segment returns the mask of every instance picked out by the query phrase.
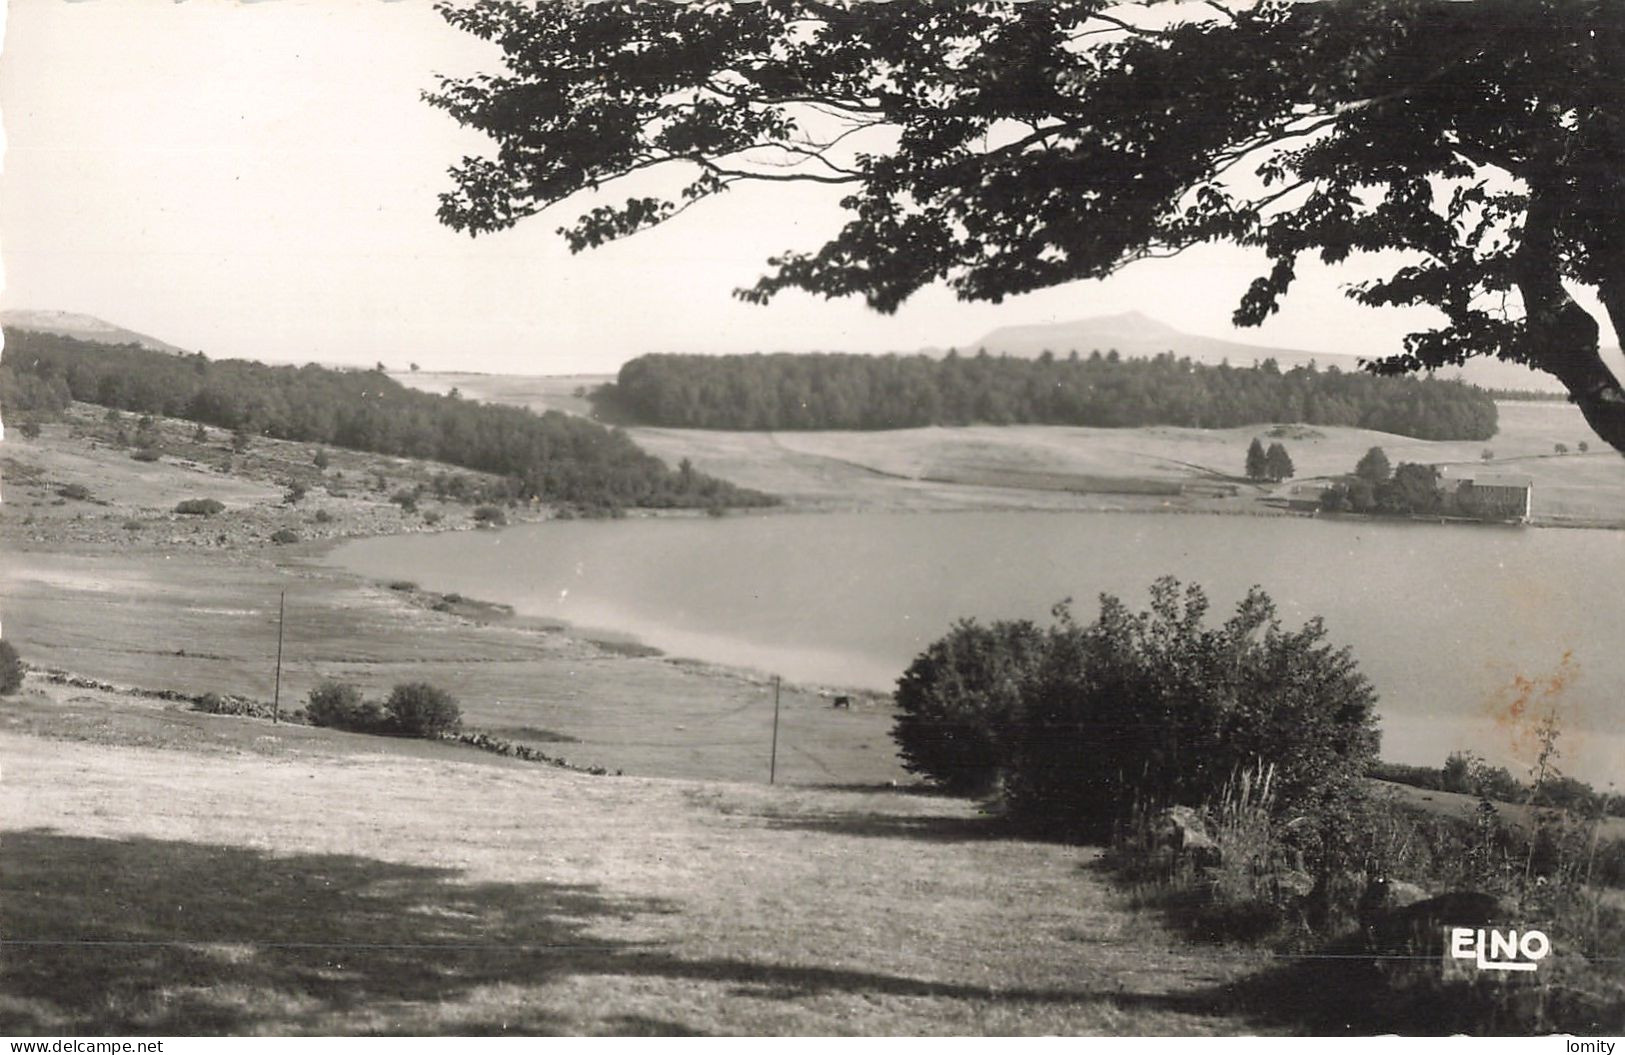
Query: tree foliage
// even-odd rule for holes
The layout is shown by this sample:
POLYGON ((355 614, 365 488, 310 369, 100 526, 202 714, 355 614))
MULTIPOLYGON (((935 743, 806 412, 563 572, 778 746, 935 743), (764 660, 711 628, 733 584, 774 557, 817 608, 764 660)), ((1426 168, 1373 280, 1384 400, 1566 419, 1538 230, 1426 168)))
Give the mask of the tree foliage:
POLYGON ((638 194, 618 201, 606 192, 562 231, 574 250, 595 246, 666 221, 697 202, 747 181, 841 186, 847 220, 821 247, 779 254, 742 297, 759 302, 791 287, 830 297, 855 295, 888 312, 924 286, 944 281, 961 299, 990 301, 1079 279, 1102 278, 1133 262, 1216 241, 1256 248, 1267 262, 1235 308, 1236 323, 1256 326, 1277 310, 1307 256, 1331 263, 1389 250, 1393 273, 1349 290, 1364 305, 1432 306, 1445 317, 1374 367, 1395 373, 1490 356, 1535 366, 1560 378, 1599 435, 1625 449, 1625 390, 1598 353, 1598 321, 1571 298, 1569 284, 1594 288, 1618 332, 1625 327, 1625 28, 1616 0, 1402 0, 1116 5, 1090 0, 903 0, 882 4, 840 0, 553 3, 468 0, 439 7, 449 23, 501 48, 501 72, 444 80, 426 100, 496 143, 492 156, 463 158, 438 210, 443 223, 474 234, 502 229, 542 210, 636 174, 638 194))
POLYGON ((1248 480, 1262 480, 1267 478, 1269 469, 1266 451, 1262 442, 1258 437, 1254 437, 1250 443, 1246 454, 1245 473, 1248 480))
POLYGON ((1280 421, 1359 427, 1430 439, 1486 439, 1497 430, 1497 410, 1491 398, 1459 382, 1385 377, 1303 367, 1288 370, 1199 365, 1167 353, 1149 360, 1112 360, 1096 352, 1086 357, 1025 359, 984 355, 934 358, 844 354, 700 355, 646 354, 623 365, 614 384, 596 392, 593 400, 613 414, 645 424, 667 427, 746 429, 873 429, 966 424, 1045 424, 1108 427, 1163 425, 1217 428, 1280 421))
POLYGON ((1265 462, 1267 475, 1272 481, 1279 482, 1292 477, 1295 473, 1295 467, 1284 445, 1279 442, 1273 442, 1266 452, 1265 462))
POLYGON ((1271 598, 1255 587, 1222 626, 1205 626, 1208 602, 1203 590, 1164 577, 1152 586, 1150 610, 1135 613, 1114 596, 1102 596, 1098 620, 1082 626, 1064 604, 1046 632, 1025 623, 961 624, 917 657, 899 684, 897 739, 909 769, 961 787, 985 788, 995 773, 1003 778, 1003 794, 1013 817, 1070 834, 1100 838, 1135 809, 1177 804, 1198 805, 1217 797, 1226 781, 1242 769, 1274 767, 1275 808, 1284 812, 1313 810, 1342 799, 1377 760, 1376 694, 1347 649, 1333 648, 1318 618, 1295 631, 1282 628, 1271 598))
POLYGON ((1355 476, 1374 485, 1385 483, 1391 475, 1391 463, 1381 447, 1373 446, 1361 458, 1355 468, 1355 476))
POLYGON ((1272 599, 1255 587, 1219 627, 1204 626, 1209 603, 1202 589, 1165 577, 1152 586, 1150 610, 1134 613, 1115 597, 1103 596, 1097 621, 1079 626, 1064 609, 1037 674, 1024 693, 1021 726, 1013 737, 1007 792, 1015 815, 1100 837, 1137 808, 1215 800, 1226 780, 1244 768, 1274 765, 1277 808, 1287 812, 1344 792, 1374 763, 1379 740, 1374 713, 1376 694, 1348 651, 1330 646, 1319 618, 1292 632, 1281 627, 1272 599))
POLYGON ((1037 626, 1027 621, 1001 621, 985 626, 966 619, 916 657, 900 679, 894 697, 898 713, 892 733, 905 769, 928 777, 952 792, 975 794, 990 790, 997 782, 1006 753, 1003 741, 1017 719, 1022 687, 1032 674, 1044 650, 1044 636, 1037 626))
POLYGON ((246 450, 253 435, 440 461, 508 478, 505 498, 540 498, 596 507, 691 507, 770 504, 772 498, 699 473, 679 474, 639 447, 624 433, 578 417, 477 403, 408 389, 379 372, 268 365, 242 360, 208 360, 199 356, 176 356, 131 345, 113 346, 44 333, 5 329, 7 363, 53 390, 64 385, 72 398, 148 415, 161 414, 234 430, 233 449, 246 450))

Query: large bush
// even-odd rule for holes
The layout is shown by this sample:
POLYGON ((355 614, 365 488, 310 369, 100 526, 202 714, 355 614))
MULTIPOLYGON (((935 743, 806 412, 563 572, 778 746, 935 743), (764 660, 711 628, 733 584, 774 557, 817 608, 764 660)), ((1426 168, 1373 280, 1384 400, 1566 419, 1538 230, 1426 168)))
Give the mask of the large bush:
POLYGON ((305 708, 306 717, 310 724, 361 732, 379 732, 384 724, 382 711, 376 703, 364 700, 358 688, 352 685, 329 680, 322 683, 310 691, 305 708))
POLYGON ((1216 800, 1233 773, 1273 765, 1274 808, 1285 812, 1320 806, 1355 787, 1376 758, 1375 694, 1347 650, 1329 647, 1318 618, 1296 632, 1282 629, 1269 596, 1256 588, 1239 604, 1232 619, 1215 629, 1203 626, 1209 603, 1201 589, 1166 577, 1153 585, 1151 610, 1131 613, 1116 597, 1104 596, 1098 621, 1081 627, 1064 607, 1036 672, 1024 685, 1018 723, 1008 738, 1006 795, 1013 815, 1076 835, 1101 838, 1136 809, 1216 800))
POLYGON ((985 627, 966 619, 919 655, 901 677, 894 696, 898 714, 892 733, 905 769, 932 779, 952 792, 977 794, 995 787, 1004 759, 1003 742, 1020 705, 1022 687, 1044 654, 1045 634, 1028 621, 997 622, 985 627))
POLYGON ((16 649, 7 641, 0 639, 0 695, 11 695, 21 688, 24 677, 24 668, 16 649))
POLYGON ((396 685, 384 706, 386 718, 393 731, 406 735, 428 738, 435 738, 456 732, 461 726, 461 708, 449 693, 426 682, 413 682, 396 685))

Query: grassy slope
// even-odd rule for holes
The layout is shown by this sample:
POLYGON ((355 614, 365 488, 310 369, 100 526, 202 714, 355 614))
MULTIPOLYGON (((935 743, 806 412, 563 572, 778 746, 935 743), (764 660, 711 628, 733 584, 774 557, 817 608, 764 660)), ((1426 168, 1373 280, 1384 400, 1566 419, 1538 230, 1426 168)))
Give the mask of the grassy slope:
POLYGON ((52 701, 33 694, 23 710, 54 714, 52 734, 102 741, 68 743, 15 731, 0 732, 4 784, 0 926, 13 946, 0 964, 0 1033, 662 1033, 792 1034, 1229 1033, 1279 1029, 1231 1009, 1223 985, 1261 962, 1255 953, 1218 953, 1176 943, 1151 917, 1130 913, 1107 886, 1092 851, 996 838, 968 803, 895 792, 792 789, 629 778, 596 778, 423 745, 399 753, 357 749, 358 738, 237 719, 187 716, 195 731, 156 750, 94 723, 95 700, 52 701))
MULTIPOLYGON (((1264 512, 1256 501, 1272 491, 1243 484, 1233 500, 1200 493, 1176 498, 1118 493, 1125 484, 1209 484, 1239 474, 1250 438, 1267 434, 1266 427, 1208 430, 1163 427, 1108 429, 1031 426, 979 426, 867 432, 742 432, 640 428, 629 430, 639 444, 673 464, 687 456, 700 470, 816 508, 931 509, 1002 507, 1078 509, 1186 509, 1223 512, 1264 512)), ((1465 475, 1484 467, 1482 452, 1493 451, 1490 469, 1528 475, 1534 480, 1537 513, 1545 522, 1625 526, 1625 461, 1593 435, 1574 406, 1561 402, 1500 404, 1500 433, 1488 442, 1432 442, 1354 428, 1320 427, 1282 439, 1294 459, 1298 483, 1347 473, 1370 446, 1382 446, 1394 464, 1406 461, 1455 465, 1465 475), (1571 449, 1564 457, 1554 453, 1559 442, 1571 449), (1594 449, 1579 454, 1582 440, 1594 449)), ((469 397, 580 414, 589 406, 573 392, 609 379, 420 374, 397 376, 401 382, 439 392, 456 383, 469 397)))
MULTIPOLYGON (((571 761, 646 775, 765 780, 772 732, 772 688, 766 677, 679 662, 613 644, 600 645, 475 604, 459 603, 437 612, 438 596, 361 581, 321 566, 312 545, 276 546, 266 540, 277 527, 292 527, 308 539, 430 528, 420 513, 407 515, 386 500, 388 492, 444 467, 336 451, 324 479, 343 484, 341 498, 316 485, 296 508, 282 503, 283 480, 313 470, 308 446, 261 440, 226 473, 218 470, 228 436, 216 431, 203 449, 188 446, 189 426, 166 422, 165 459, 143 464, 97 438, 100 415, 82 407, 72 423, 49 425, 40 440, 6 439, 6 504, 0 508, 0 604, 7 634, 29 662, 141 688, 273 697, 279 594, 288 591, 282 701, 290 710, 323 677, 341 677, 380 697, 399 681, 425 679, 454 689, 471 725, 511 739, 532 742, 571 761), (174 515, 173 502, 186 497, 217 497, 228 511, 209 519, 174 515), (54 503, 57 487, 84 485, 92 500, 54 503), (380 470, 391 480, 381 494, 364 482, 380 470)), ((778 775, 789 782, 882 782, 903 777, 887 738, 890 709, 871 696, 860 696, 851 710, 834 711, 815 689, 791 687, 784 695, 778 775)), ((441 525, 468 526, 469 507, 426 500, 422 507, 442 513, 441 525)))

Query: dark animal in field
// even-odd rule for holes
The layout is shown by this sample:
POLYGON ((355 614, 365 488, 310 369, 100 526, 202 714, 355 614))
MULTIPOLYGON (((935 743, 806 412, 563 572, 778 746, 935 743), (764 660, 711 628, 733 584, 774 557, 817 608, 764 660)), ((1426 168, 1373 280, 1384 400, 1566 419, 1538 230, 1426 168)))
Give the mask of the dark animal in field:
POLYGON ((832 707, 850 709, 851 707, 851 697, 848 695, 838 695, 833 697, 832 707))

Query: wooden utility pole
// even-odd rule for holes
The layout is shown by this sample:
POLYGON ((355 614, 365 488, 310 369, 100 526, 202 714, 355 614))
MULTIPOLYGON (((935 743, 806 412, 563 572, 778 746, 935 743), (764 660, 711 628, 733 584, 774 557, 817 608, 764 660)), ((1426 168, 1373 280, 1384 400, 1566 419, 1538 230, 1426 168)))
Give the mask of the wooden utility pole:
POLYGON ((278 639, 273 707, 273 724, 279 723, 280 705, 280 680, 283 652, 285 604, 286 589, 282 589, 279 602, 278 639))
POLYGON ((774 784, 776 779, 776 754, 780 708, 780 688, 781 680, 779 676, 775 674, 774 685, 774 716, 772 738, 772 749, 770 759, 770 785, 774 784))

